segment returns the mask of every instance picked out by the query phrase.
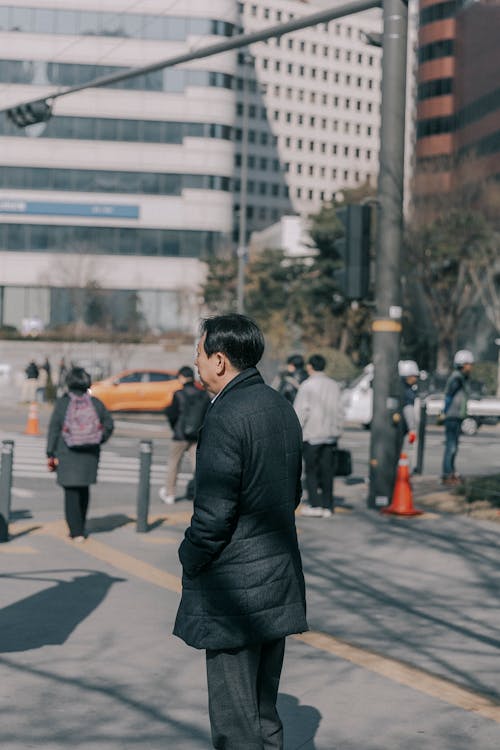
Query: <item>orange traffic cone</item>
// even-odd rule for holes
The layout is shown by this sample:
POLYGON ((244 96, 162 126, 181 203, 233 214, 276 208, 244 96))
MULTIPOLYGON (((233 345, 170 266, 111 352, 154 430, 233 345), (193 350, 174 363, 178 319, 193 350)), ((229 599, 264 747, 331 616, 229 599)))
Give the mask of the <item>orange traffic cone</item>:
POLYGON ((382 509, 381 513, 409 516, 421 515, 424 512, 413 507, 413 501, 412 492, 409 475, 409 464, 407 454, 401 452, 399 461, 391 505, 382 509))
POLYGON ((31 402, 29 407, 28 418, 24 434, 28 435, 37 436, 42 435, 39 428, 38 405, 36 402, 31 402))

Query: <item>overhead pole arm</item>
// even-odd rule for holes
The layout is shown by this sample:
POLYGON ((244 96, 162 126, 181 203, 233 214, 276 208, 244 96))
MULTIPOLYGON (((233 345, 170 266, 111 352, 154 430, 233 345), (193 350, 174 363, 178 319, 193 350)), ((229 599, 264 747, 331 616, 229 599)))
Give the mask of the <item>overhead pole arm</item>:
POLYGON ((36 100, 32 100, 8 107, 0 108, 0 112, 4 111, 11 112, 18 107, 26 107, 50 102, 51 106, 56 99, 90 88, 105 87, 137 76, 144 75, 166 68, 195 60, 202 59, 236 49, 312 26, 377 7, 382 7, 382 0, 353 0, 335 8, 326 9, 306 16, 295 18, 283 24, 277 24, 255 32, 240 34, 232 38, 150 64, 95 78, 87 83, 57 90, 36 100))

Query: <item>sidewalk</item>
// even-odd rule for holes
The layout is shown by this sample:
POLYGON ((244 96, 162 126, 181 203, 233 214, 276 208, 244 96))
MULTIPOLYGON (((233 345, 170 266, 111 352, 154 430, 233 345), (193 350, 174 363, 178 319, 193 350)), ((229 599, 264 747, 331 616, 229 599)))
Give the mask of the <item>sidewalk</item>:
MULTIPOLYGON (((289 640, 278 705, 285 725, 286 750, 494 750, 500 746, 500 707, 498 591, 499 524, 434 513, 411 519, 387 518, 364 508, 364 486, 339 486, 345 505, 332 519, 297 519, 308 587, 310 634, 289 640)), ((105 511, 109 488, 97 487, 91 508, 90 538, 82 545, 67 542, 61 517, 50 510, 42 491, 29 516, 11 524, 12 541, 0 546, 0 697, 3 750, 59 750, 71 746, 93 750, 209 750, 210 744, 203 654, 188 648, 171 635, 179 594, 177 550, 192 507, 181 501, 171 511, 152 498, 149 533, 136 534, 133 508, 113 503, 112 513, 105 511)))

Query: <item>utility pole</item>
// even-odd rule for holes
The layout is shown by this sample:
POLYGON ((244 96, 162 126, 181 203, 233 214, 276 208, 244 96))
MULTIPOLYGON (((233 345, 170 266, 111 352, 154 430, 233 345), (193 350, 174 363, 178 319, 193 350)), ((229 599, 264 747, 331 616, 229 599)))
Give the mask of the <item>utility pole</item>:
POLYGON ((239 218, 237 257, 237 313, 244 314, 244 293, 245 271, 247 259, 247 196, 248 162, 249 98, 249 88, 248 73, 253 60, 248 50, 243 51, 243 86, 242 109, 242 139, 240 185, 239 218))
POLYGON ((370 508, 381 508, 390 504, 397 460, 397 423, 400 417, 400 397, 397 367, 402 326, 402 311, 400 273, 403 230, 404 161, 408 10, 406 0, 383 0, 383 47, 380 162, 378 197, 378 227, 376 261, 376 314, 372 325, 374 374, 373 389, 373 412, 370 453, 370 484, 367 502, 370 508))

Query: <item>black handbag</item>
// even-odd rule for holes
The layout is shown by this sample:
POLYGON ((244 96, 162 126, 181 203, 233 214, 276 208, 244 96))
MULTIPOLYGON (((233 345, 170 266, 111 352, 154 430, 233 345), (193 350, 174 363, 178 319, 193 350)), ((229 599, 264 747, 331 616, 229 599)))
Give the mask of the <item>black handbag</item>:
POLYGON ((335 476, 350 476, 352 473, 352 462, 351 455, 350 451, 345 449, 338 448, 334 451, 335 469, 335 476))

